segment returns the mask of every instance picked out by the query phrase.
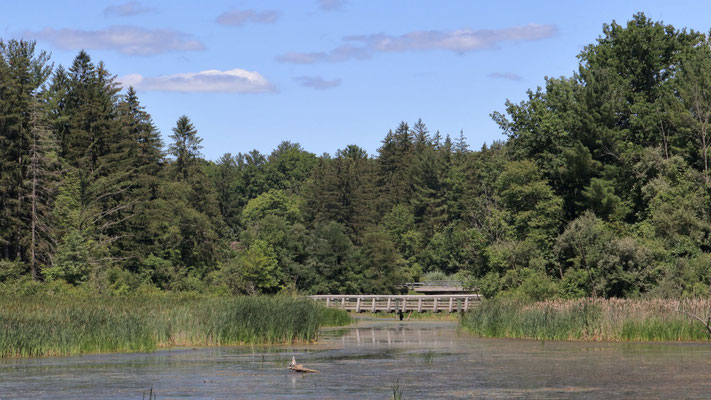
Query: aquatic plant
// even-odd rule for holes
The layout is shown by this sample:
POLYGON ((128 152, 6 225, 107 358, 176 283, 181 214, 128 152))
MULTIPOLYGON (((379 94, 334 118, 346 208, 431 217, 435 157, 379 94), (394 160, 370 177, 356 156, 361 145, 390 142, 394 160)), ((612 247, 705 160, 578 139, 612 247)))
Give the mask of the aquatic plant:
POLYGON ((462 328, 470 333, 484 337, 528 338, 542 340, 597 340, 626 341, 689 341, 708 340, 708 333, 705 324, 698 322, 704 319, 693 317, 711 315, 711 299, 663 300, 589 299, 560 300, 532 303, 526 303, 510 300, 490 300, 464 314, 460 322, 462 328))
POLYGON ((353 320, 353 319, 348 312, 338 309, 323 307, 321 307, 319 320, 322 326, 342 326, 350 324, 353 320))
POLYGON ((434 357, 434 352, 431 350, 429 350, 422 354, 422 356, 424 365, 428 365, 427 366, 431 365, 434 357))
POLYGON ((142 400, 146 400, 146 395, 148 395, 148 400, 156 400, 157 398, 157 394, 155 394, 153 389, 153 385, 151 385, 150 390, 147 392, 143 392, 142 400))
POLYGON ((172 294, 150 296, 102 296, 70 297, 64 296, 0 297, 0 357, 14 357, 68 355, 101 352, 143 352, 169 346, 202 346, 256 343, 273 343, 306 342, 315 340, 320 326, 346 324, 352 321, 346 312, 339 310, 328 310, 310 300, 287 297, 247 296, 222 298, 172 294))
POLYGON ((399 377, 393 384, 391 387, 392 391, 392 399, 395 400, 400 400, 402 399, 403 391, 401 387, 400 388, 399 377))

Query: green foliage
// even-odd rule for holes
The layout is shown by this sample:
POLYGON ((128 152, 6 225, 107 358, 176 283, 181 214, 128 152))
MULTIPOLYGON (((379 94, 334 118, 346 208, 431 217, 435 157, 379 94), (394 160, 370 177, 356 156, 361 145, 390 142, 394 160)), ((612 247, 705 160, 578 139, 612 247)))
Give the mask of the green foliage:
POLYGON ((248 281, 254 284, 256 289, 267 292, 276 290, 279 286, 278 261, 274 249, 264 240, 256 239, 250 246, 239 260, 243 273, 244 278, 248 281))
POLYGON ((448 275, 443 272, 438 270, 434 270, 426 273, 421 276, 420 279, 421 282, 442 281, 446 281, 453 280, 448 275))
POLYGON ((69 283, 76 284, 87 280, 88 279, 92 248, 92 241, 83 236, 80 232, 75 231, 71 231, 63 237, 59 244, 55 255, 56 259, 51 267, 48 267, 43 270, 44 275, 47 280, 51 280, 62 279, 69 283))
POLYGON ((369 293, 398 293, 401 289, 401 285, 412 280, 419 271, 408 270, 407 265, 395 248, 393 243, 385 233, 379 230, 375 230, 366 233, 363 238, 363 242, 358 255, 357 259, 362 269, 365 280, 364 285, 364 292, 369 293))
POLYGON ((614 185, 610 182, 597 178, 592 178, 589 185, 582 190, 582 195, 587 206, 586 208, 591 210, 597 215, 603 218, 611 220, 618 220, 624 218, 626 211, 623 206, 621 198, 614 193, 614 185))
POLYGON ((499 296, 510 297, 523 301, 541 301, 553 298, 557 296, 559 291, 557 283, 553 281, 551 277, 542 272, 528 268, 518 270, 511 270, 506 273, 501 280, 502 286, 509 289, 500 293, 499 296))
POLYGON ((262 219, 267 215, 271 215, 283 218, 290 223, 300 222, 302 219, 298 197, 288 195, 281 190, 273 189, 264 193, 249 201, 242 211, 242 224, 246 225, 262 219))
POLYGON ((551 248, 560 227, 562 211, 562 200, 556 196, 551 188, 543 178, 539 170, 533 162, 527 161, 515 161, 508 164, 497 180, 497 188, 505 210, 509 212, 510 224, 514 227, 518 240, 530 240, 544 251, 551 248))
POLYGON ((269 155, 255 151, 225 155, 215 162, 204 160, 198 130, 186 115, 178 118, 165 147, 157 129, 132 87, 122 91, 105 65, 81 50, 68 68, 52 68, 47 54, 35 50, 34 42, 14 41, 0 43, 0 282, 15 282, 19 293, 36 291, 34 280, 56 290, 91 290, 121 293, 158 290, 224 293, 390 293, 402 290, 401 284, 435 271, 462 278, 488 297, 507 296, 522 299, 706 295, 711 287, 705 260, 711 252, 711 199, 709 193, 708 149, 711 144, 711 53, 708 35, 652 21, 640 12, 625 23, 604 25, 601 36, 582 50, 577 72, 572 77, 549 78, 519 103, 505 102, 504 111, 491 114, 507 138, 471 151, 462 132, 456 138, 430 131, 421 120, 411 125, 404 121, 387 133, 374 157, 356 144, 318 157, 295 143, 283 141, 269 155))
POLYGON ((27 271, 27 266, 20 262, 4 260, 0 260, 0 283, 8 282, 12 282, 20 279, 27 271))
POLYGON ((306 250, 308 257, 306 263, 306 271, 301 273, 302 287, 311 292, 321 294, 344 294, 361 292, 360 272, 356 260, 356 250, 342 225, 332 221, 324 225, 317 226, 311 237, 310 242, 306 250))

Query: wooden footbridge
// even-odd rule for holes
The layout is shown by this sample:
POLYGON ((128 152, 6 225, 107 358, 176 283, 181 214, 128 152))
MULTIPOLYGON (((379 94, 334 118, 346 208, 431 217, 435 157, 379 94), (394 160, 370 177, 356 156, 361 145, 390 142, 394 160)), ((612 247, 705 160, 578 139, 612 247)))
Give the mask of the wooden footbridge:
POLYGON ((448 294, 444 295, 313 295, 308 297, 323 303, 328 307, 338 308, 357 313, 364 312, 407 312, 411 311, 424 312, 453 312, 466 311, 481 300, 480 295, 476 294, 448 294))

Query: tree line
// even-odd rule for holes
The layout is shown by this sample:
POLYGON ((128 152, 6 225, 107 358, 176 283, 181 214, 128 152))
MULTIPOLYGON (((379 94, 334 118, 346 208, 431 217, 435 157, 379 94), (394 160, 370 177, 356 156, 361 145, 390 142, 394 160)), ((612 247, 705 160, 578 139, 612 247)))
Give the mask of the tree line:
POLYGON ((464 280, 486 295, 541 299, 553 297, 707 296, 711 279, 711 214, 709 158, 711 109, 711 43, 708 34, 668 26, 637 13, 627 24, 607 23, 598 39, 580 52, 578 70, 570 77, 548 78, 521 103, 506 102, 505 111, 492 114, 506 138, 472 151, 461 132, 456 138, 430 131, 422 121, 401 124, 387 132, 375 156, 355 144, 320 157, 291 142, 283 142, 268 155, 257 151, 225 155, 213 162, 203 158, 198 130, 186 115, 178 118, 167 146, 132 87, 123 91, 105 65, 81 51, 68 69, 52 66, 48 55, 26 40, 0 41, 0 283, 8 290, 32 290, 54 284, 123 293, 141 289, 230 293, 389 293, 399 291, 403 282, 448 277, 464 280))

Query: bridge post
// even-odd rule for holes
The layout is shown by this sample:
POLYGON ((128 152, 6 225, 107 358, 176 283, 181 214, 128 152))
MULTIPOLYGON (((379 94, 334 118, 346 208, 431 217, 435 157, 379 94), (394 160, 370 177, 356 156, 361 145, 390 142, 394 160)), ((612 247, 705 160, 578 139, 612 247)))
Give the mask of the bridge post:
POLYGON ((402 300, 402 308, 403 313, 407 311, 407 299, 405 296, 402 300))
POLYGON ((376 297, 373 297, 372 299, 371 312, 374 313, 376 312, 376 297))
POLYGON ((418 301, 418 312, 422 312, 422 298, 419 298, 418 301))
POLYGON ((466 297, 465 299, 464 306, 464 310, 465 312, 468 311, 469 301, 469 297, 466 297))
POLYGON ((450 297, 449 300, 449 313, 451 313, 453 309, 453 297, 450 297))
POLYGON ((326 300, 326 307, 329 307, 330 305, 330 297, 327 297, 326 300))
POLYGON ((436 313, 438 312, 438 297, 435 297, 434 299, 433 312, 436 313))
POLYGON ((387 311, 385 311, 389 313, 391 310, 391 297, 388 297, 387 300, 387 311))
POLYGON ((345 297, 342 297, 341 300, 341 308, 345 310, 345 297))
POLYGON ((361 301, 361 296, 357 297, 356 308, 356 313, 360 313, 361 301))

